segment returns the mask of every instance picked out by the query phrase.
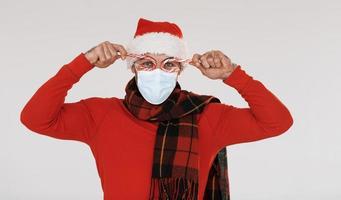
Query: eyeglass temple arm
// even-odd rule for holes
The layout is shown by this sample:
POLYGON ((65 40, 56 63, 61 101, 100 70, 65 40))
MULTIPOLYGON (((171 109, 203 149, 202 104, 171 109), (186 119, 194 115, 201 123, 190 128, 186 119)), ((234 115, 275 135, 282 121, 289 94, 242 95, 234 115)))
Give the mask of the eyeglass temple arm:
MULTIPOLYGON (((129 53, 125 55, 127 56, 137 58, 144 58, 145 56, 137 54, 129 53)), ((119 51, 118 53, 120 55, 121 55, 119 51)))

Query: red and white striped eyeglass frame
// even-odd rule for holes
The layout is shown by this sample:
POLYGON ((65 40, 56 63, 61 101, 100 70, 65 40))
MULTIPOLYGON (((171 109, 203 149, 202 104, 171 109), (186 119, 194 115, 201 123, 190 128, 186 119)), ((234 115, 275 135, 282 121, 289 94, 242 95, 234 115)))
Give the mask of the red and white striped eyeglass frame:
MULTIPOLYGON (((127 56, 135 58, 143 58, 148 57, 152 58, 151 56, 139 54, 129 53, 125 56, 127 56)), ((178 58, 173 56, 169 56, 173 58, 171 59, 181 63, 188 63, 192 60, 191 58, 183 59, 178 58)), ((155 60, 154 57, 153 59, 155 60)))

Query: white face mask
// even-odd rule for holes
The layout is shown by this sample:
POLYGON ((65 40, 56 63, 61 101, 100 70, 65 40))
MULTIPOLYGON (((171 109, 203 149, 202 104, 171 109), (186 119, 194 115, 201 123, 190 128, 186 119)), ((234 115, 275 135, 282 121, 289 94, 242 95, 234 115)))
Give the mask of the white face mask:
POLYGON ((157 69, 150 71, 138 71, 137 74, 137 85, 140 92, 144 99, 150 103, 155 105, 160 104, 166 100, 170 95, 174 89, 176 85, 177 78, 177 74, 176 72, 170 73, 160 70, 162 69, 157 68, 157 69))

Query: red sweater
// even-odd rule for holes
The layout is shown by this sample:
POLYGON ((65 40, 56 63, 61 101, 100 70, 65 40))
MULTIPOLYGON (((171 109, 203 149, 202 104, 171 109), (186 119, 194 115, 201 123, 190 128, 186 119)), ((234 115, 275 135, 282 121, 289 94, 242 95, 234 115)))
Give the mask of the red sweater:
MULTIPOLYGON (((83 52, 68 63, 62 66, 57 73, 41 86, 30 99, 21 112, 20 120, 27 128, 34 132, 55 138, 66 140, 75 140, 83 142, 89 145, 95 159, 104 195, 104 200, 144 200, 148 199, 151 176, 154 142, 157 125, 135 118, 122 104, 123 99, 115 97, 94 97, 83 99, 77 102, 65 103, 65 97, 73 85, 79 81, 82 76, 94 67, 86 58, 83 52)), ((199 175, 199 192, 198 200, 202 199, 209 170, 216 153, 222 148, 234 144, 255 141, 280 135, 289 129, 293 123, 293 119, 289 111, 277 97, 273 94, 259 81, 254 79, 238 66, 227 79, 221 82, 236 89, 241 96, 247 101, 249 108, 239 108, 223 103, 212 103, 207 105, 199 117, 198 125, 199 129, 200 170, 199 175)))

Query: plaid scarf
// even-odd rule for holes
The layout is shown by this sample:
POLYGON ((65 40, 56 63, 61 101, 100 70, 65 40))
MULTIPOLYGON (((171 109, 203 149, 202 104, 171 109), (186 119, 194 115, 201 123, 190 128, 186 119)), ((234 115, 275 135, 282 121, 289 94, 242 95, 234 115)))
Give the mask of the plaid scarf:
MULTIPOLYGON (((138 89, 135 80, 134 76, 128 83, 125 89, 126 93, 123 103, 133 115, 139 119, 146 120, 158 125, 154 148, 154 155, 149 200, 176 200, 180 199, 191 200, 197 200, 198 196, 198 172, 199 172, 198 135, 197 114, 202 112, 205 105, 212 102, 220 102, 220 100, 212 96, 203 95, 199 95, 182 89, 177 81, 176 87, 166 101, 158 105, 151 104, 143 98, 138 89)), ((210 169, 203 200, 229 200, 229 184, 227 172, 227 159, 226 148, 222 148, 217 154, 210 169)))

